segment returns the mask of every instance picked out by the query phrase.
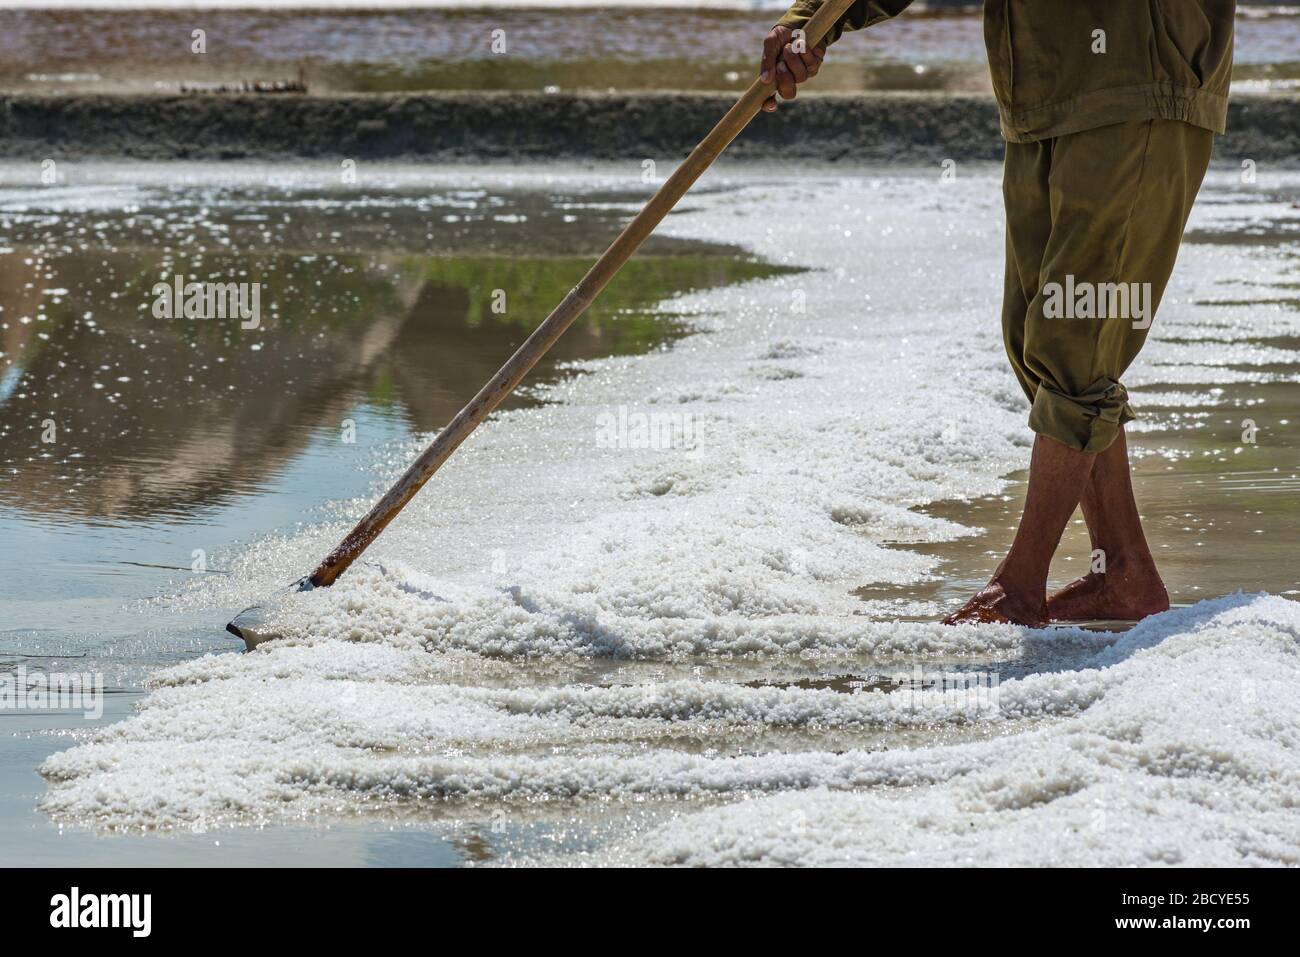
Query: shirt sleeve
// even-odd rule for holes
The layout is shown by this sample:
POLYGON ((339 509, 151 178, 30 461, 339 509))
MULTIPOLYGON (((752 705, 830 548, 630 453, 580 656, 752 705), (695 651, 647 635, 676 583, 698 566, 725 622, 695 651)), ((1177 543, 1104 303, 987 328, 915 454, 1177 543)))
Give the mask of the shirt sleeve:
MULTIPOLYGON (((911 4, 912 0, 857 0, 848 11, 832 28, 823 42, 827 46, 839 39, 843 32, 865 28, 898 15, 911 4)), ((824 0, 796 0, 789 11, 777 22, 777 26, 785 26, 795 29, 801 28, 813 15, 824 0)))

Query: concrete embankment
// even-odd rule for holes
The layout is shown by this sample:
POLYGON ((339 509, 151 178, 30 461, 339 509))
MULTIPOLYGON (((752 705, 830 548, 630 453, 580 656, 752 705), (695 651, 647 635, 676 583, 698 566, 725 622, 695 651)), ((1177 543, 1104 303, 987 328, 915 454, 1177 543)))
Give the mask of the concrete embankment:
MULTIPOLYGON (((12 95, 0 97, 0 155, 15 159, 121 157, 148 159, 283 159, 287 158, 426 159, 446 161, 576 158, 606 159, 679 157, 689 150, 735 101, 731 95, 707 93, 562 94, 486 92, 407 95, 260 95, 226 96, 12 95)), ((924 93, 804 95, 772 116, 760 116, 731 147, 727 156, 912 164, 944 159, 998 159, 1002 151, 992 99, 985 96, 924 93)), ((1231 102, 1228 134, 1218 141, 1218 160, 1300 164, 1300 95, 1240 95, 1231 102)))

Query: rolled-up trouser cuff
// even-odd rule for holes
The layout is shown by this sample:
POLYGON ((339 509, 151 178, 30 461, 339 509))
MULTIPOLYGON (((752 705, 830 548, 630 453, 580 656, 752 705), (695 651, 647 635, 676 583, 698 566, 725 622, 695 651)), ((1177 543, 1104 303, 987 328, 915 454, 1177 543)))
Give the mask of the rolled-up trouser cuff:
POLYGON ((1068 396, 1041 383, 1035 394, 1029 418, 1029 426, 1035 432, 1055 439, 1076 450, 1090 453, 1103 452, 1116 439, 1123 424, 1134 419, 1135 415, 1128 402, 1127 392, 1123 385, 1105 378, 1095 383, 1082 395, 1068 396))

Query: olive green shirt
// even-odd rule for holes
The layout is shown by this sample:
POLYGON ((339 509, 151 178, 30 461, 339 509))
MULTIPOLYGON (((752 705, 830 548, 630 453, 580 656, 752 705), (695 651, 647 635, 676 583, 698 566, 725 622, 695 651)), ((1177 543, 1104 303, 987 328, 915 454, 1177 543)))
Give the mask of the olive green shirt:
MULTIPOLYGON (((1010 142, 1029 142, 1122 122, 1162 118, 1184 122, 1220 133, 1224 132, 1231 70, 1235 0, 984 0, 984 34, 1003 135, 1010 142)), ((912 0, 857 0, 824 41, 832 44, 846 30, 861 29, 900 14, 912 0)), ((807 22, 823 0, 798 0, 778 23, 795 29, 807 22)))

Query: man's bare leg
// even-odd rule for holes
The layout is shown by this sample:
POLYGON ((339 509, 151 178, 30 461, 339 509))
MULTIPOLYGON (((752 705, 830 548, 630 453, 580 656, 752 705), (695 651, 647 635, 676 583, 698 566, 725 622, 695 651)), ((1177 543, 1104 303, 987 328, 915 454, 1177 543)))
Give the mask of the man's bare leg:
POLYGON ((1125 437, 1122 430, 1114 443, 1097 456, 1081 502, 1093 549, 1102 551, 1105 572, 1092 571, 1048 597, 1048 615, 1055 620, 1120 619, 1134 620, 1169 609, 1168 595, 1146 540, 1134 496, 1125 437))
POLYGON ((1078 505, 1089 480, 1096 454, 1077 451, 1054 439, 1038 434, 1033 447, 1028 487, 1023 515, 1011 548, 988 584, 960 609, 944 620, 945 625, 966 622, 1009 622, 1040 627, 1048 621, 1046 585, 1050 562, 1066 525, 1078 505))

